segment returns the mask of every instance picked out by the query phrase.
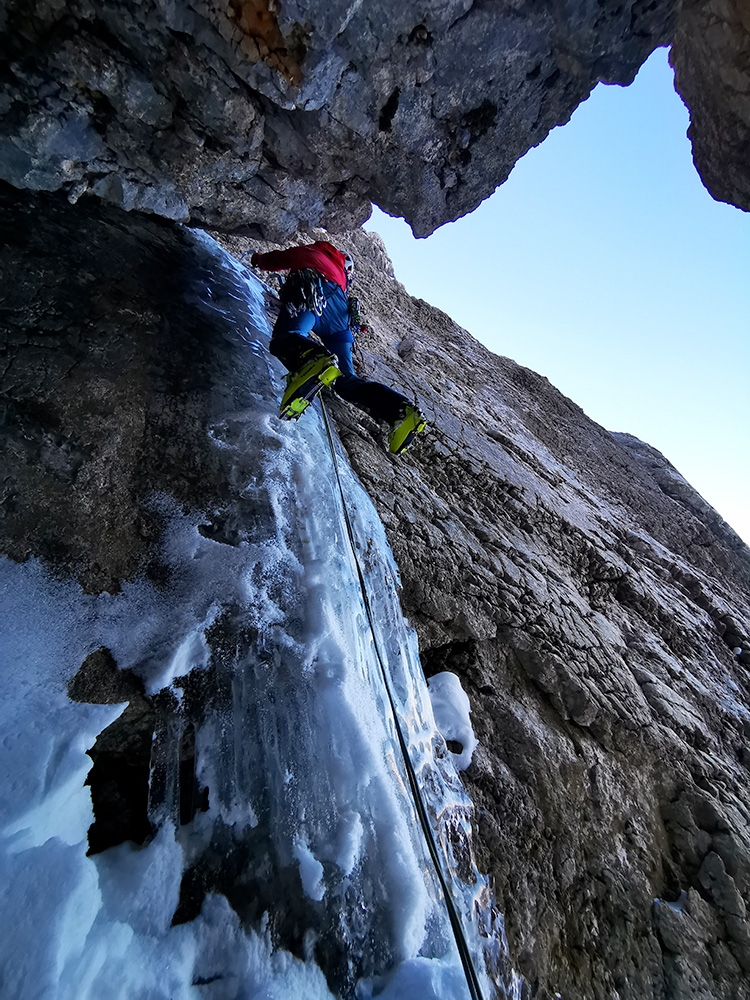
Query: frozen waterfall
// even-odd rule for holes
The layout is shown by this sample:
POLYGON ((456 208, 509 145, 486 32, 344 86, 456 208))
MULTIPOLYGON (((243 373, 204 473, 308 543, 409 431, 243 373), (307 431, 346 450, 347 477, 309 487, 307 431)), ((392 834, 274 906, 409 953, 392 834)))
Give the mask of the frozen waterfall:
MULTIPOLYGON (((221 411, 206 430, 232 484, 231 514, 180 509, 168 496, 153 495, 153 510, 165 525, 162 559, 171 571, 162 586, 143 578, 126 583, 118 594, 87 594, 73 581, 55 579, 36 561, 0 563, 2 599, 0 883, 3 902, 0 960, 2 995, 15 1000, 193 1000, 316 1000, 331 997, 460 1000, 470 996, 440 887, 416 816, 378 659, 379 650, 486 1000, 501 993, 503 933, 487 882, 474 866, 470 846, 470 804, 435 721, 412 630, 400 614, 398 574, 376 512, 339 448, 342 499, 319 403, 295 426, 276 419, 282 371, 265 350, 269 331, 261 286, 206 236, 191 234, 197 264, 186 291, 188 307, 221 326, 232 349, 243 352, 253 374, 253 406, 221 411), (105 782, 121 782, 133 822, 119 842, 96 807, 105 782), (346 503, 373 613, 368 617, 343 515, 346 503)), ((450 715, 452 683, 441 688, 441 713, 450 715)), ((459 705, 465 733, 468 711, 459 705)))

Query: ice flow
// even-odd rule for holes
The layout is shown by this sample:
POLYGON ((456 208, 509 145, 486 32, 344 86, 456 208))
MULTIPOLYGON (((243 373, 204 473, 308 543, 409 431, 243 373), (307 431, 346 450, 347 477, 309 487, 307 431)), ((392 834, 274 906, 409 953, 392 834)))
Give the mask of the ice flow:
MULTIPOLYGON (((163 558, 171 570, 169 587, 157 590, 144 579, 126 583, 119 594, 85 595, 76 583, 53 580, 37 562, 0 564, 2 598, 0 886, 3 900, 0 963, 4 994, 23 1000, 130 1000, 134 997, 290 1000, 340 997, 463 1000, 469 995, 442 895, 411 800, 376 648, 378 647, 486 998, 502 995, 503 925, 470 852, 471 806, 435 722, 413 632, 400 614, 398 574, 381 523, 336 440, 344 497, 333 473, 331 449, 317 403, 297 425, 276 419, 282 371, 265 349, 269 332, 260 285, 206 236, 195 232, 196 274, 186 294, 190 307, 225 325, 227 338, 253 362, 253 406, 219 414, 206 432, 221 455, 234 498, 237 530, 231 544, 204 531, 206 512, 184 512, 163 495, 152 498, 164 521, 163 558), (120 671, 131 671, 142 683, 142 703, 153 715, 144 843, 123 842, 88 855, 88 831, 93 821, 87 752, 127 706, 71 701, 67 685, 94 650, 107 650, 120 671), (360 560, 373 613, 369 620, 354 559, 360 560), (342 504, 351 516, 355 551, 347 538, 342 504)), ((461 701, 454 682, 443 681, 444 703, 461 701)))

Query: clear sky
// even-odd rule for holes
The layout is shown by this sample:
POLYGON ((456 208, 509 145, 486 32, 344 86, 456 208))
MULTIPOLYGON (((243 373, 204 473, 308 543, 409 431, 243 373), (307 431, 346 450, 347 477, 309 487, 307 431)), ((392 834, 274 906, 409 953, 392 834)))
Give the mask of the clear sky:
POLYGON ((666 49, 655 52, 629 88, 599 86, 567 123, 519 161, 507 182, 470 215, 443 227, 426 240, 415 240, 406 224, 376 210, 366 227, 382 235, 399 279, 409 292, 440 308, 492 350, 542 374, 608 430, 629 432, 657 448, 750 545, 750 214, 714 201, 702 186, 691 160, 687 111, 674 90, 666 49))

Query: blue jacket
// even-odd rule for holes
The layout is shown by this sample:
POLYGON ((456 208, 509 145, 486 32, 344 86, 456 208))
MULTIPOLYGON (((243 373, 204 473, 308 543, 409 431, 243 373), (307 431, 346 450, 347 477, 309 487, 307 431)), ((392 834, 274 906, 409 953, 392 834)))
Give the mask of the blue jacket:
POLYGON ((350 327, 348 297, 338 284, 324 280, 322 284, 326 304, 320 316, 316 318, 313 329, 323 340, 328 339, 351 344, 355 339, 350 327))

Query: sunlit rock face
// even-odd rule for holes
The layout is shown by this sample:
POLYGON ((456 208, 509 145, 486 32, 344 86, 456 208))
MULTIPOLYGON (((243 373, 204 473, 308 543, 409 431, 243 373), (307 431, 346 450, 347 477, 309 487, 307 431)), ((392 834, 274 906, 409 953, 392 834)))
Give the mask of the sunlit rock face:
POLYGON ((750 178, 748 168, 750 161, 750 7, 742 0, 712 0, 705 2, 690 1, 683 4, 677 24, 671 59, 676 75, 676 87, 691 111, 691 125, 688 133, 692 141, 694 161, 704 183, 715 198, 750 211, 750 178))
POLYGON ((417 396, 431 424, 428 437, 399 462, 384 454, 382 429, 343 403, 334 407, 341 435, 357 472, 375 500, 404 578, 404 608, 418 632, 426 673, 449 669, 459 674, 470 699, 479 748, 464 777, 477 807, 482 863, 495 877, 515 962, 541 997, 731 1000, 750 997, 750 843, 747 818, 750 813, 750 550, 659 452, 631 436, 604 430, 540 376, 486 350, 440 311, 404 293, 376 236, 335 237, 358 261, 355 289, 370 327, 360 359, 361 370, 417 396))
POLYGON ((21 188, 65 191, 72 201, 89 194, 123 207, 222 229, 285 236, 302 224, 357 225, 369 214, 371 200, 407 219, 419 235, 472 209, 505 180, 518 158, 569 117, 598 81, 628 84, 653 48, 670 42, 674 0, 551 3, 528 0, 499 3, 442 0, 416 5, 387 0, 375 4, 337 0, 324 4, 259 0, 140 0, 136 2, 89 0, 9 0, 1 14, 0 177, 21 188))

